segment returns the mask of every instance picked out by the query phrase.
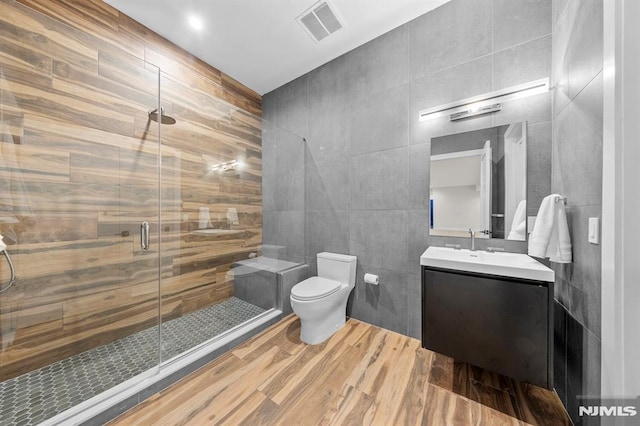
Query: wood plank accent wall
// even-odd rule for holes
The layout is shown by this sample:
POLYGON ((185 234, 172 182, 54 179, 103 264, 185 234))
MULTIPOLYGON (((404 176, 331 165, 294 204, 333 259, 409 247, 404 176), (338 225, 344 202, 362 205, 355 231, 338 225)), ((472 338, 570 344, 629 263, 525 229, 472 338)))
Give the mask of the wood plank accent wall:
MULTIPOLYGON (((201 61, 99 0, 0 0, 0 217, 16 218, 11 224, 0 218, 0 233, 4 235, 17 270, 18 282, 8 291, 0 294, 0 381, 5 380, 157 324, 158 284, 158 261, 162 278, 162 313, 167 320, 233 296, 232 263, 258 250, 262 242, 261 139, 261 96, 201 61), (237 234, 210 236, 195 235, 200 207, 209 207, 213 226, 237 229, 237 234), (148 120, 147 111, 157 107, 159 91, 165 111, 178 120, 174 126, 160 126, 148 120), (151 223, 153 235, 149 252, 139 248, 139 225, 144 219, 151 223), (244 167, 224 174, 207 170, 212 164, 237 159, 244 167), (158 260, 158 197, 162 197, 162 254, 158 260), (158 132, 162 138, 162 192, 158 180, 158 132), (236 208, 240 224, 229 224, 226 218, 228 208, 236 208)), ((8 280, 8 265, 0 258, 0 284, 8 280)))

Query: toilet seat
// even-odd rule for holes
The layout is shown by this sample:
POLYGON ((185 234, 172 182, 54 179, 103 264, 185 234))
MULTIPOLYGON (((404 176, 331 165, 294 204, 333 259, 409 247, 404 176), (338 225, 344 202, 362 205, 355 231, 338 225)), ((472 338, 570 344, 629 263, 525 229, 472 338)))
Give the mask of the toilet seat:
POLYGON ((297 300, 304 301, 314 300, 328 296, 338 291, 342 285, 340 282, 325 278, 314 276, 299 283, 294 286, 291 291, 291 296, 297 300))

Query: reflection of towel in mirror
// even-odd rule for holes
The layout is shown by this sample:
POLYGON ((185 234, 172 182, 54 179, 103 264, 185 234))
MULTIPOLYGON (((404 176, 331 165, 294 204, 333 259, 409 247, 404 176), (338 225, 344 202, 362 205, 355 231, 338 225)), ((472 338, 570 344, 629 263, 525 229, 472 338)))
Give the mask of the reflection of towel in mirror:
POLYGON ((556 194, 552 194, 544 198, 539 209, 533 230, 529 238, 528 255, 541 258, 549 258, 550 261, 558 263, 572 263, 571 241, 569 233, 566 215, 565 208, 560 195, 556 194))
POLYGON ((509 235, 508 235, 507 239, 512 240, 518 240, 522 241, 526 240, 526 200, 521 200, 518 205, 514 214, 509 235))

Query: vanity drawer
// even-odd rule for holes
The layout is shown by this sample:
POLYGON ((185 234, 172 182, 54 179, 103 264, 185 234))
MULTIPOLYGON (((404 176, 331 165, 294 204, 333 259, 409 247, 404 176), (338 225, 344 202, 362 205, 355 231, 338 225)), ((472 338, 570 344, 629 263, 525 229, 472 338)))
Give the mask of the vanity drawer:
POLYGON ((423 310, 422 343, 425 348, 515 379, 551 389, 553 385, 552 356, 553 352, 552 311, 553 283, 463 272, 429 267, 423 267, 423 310))

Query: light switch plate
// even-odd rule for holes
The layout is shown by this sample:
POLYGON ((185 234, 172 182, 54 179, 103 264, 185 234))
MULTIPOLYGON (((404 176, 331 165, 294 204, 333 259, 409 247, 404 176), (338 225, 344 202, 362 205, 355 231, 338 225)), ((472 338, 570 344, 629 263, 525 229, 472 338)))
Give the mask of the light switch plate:
POLYGON ((588 239, 589 243, 595 244, 599 244, 600 236, 600 218, 596 217, 590 217, 589 220, 588 239))

